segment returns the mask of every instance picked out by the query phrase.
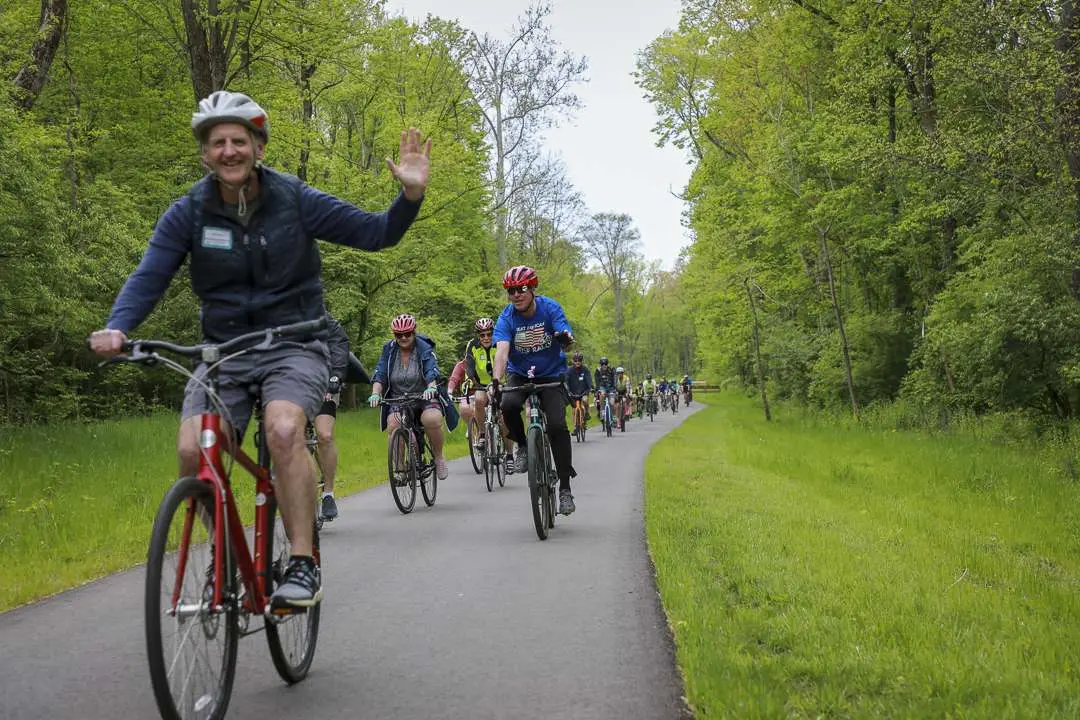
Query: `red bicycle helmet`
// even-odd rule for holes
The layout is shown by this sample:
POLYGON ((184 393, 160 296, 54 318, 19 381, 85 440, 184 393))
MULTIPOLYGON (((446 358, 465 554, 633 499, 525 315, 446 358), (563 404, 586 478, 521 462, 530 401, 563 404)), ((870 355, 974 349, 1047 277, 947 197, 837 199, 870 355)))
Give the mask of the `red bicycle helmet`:
POLYGON ((538 284, 538 277, 536 272, 532 267, 521 265, 523 266, 515 266, 506 271, 503 278, 503 288, 520 287, 526 286, 535 288, 538 284))
POLYGON ((493 330, 495 324, 491 318, 485 317, 481 317, 475 321, 474 327, 477 332, 487 330, 493 330))
POLYGON ((391 324, 391 330, 395 333, 404 333, 416 331, 416 320, 414 316, 407 314, 401 314, 394 318, 391 324))

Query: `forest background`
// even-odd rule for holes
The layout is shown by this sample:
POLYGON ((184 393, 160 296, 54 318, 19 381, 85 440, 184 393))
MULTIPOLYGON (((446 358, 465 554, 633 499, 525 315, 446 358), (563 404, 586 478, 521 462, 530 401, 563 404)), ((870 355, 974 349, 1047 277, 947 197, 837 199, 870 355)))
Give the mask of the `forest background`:
MULTIPOLYGON (((956 414, 1014 413, 1048 428, 1074 416, 1080 397, 1080 16, 1073 1, 911 0, 686 0, 679 27, 662 33, 638 56, 637 82, 660 116, 653 141, 683 148, 695 169, 684 195, 692 241, 670 272, 644 259, 630 209, 594 213, 568 180, 559 158, 543 145, 544 129, 574 114, 574 87, 587 80, 587 60, 561 50, 547 30, 548 5, 533 5, 504 36, 480 35, 438 16, 416 24, 389 14, 381 2, 358 0, 40 0, 0 8, 0 73, 9 88, 0 107, 0 424, 21 424, 124 415, 177 404, 182 385, 166 375, 130 368, 101 373, 85 349, 86 335, 103 324, 120 284, 137 264, 158 215, 203 174, 188 124, 197 99, 221 87, 248 93, 268 109, 272 127, 266 162, 363 207, 383 210, 397 192, 384 164, 404 127, 417 126, 434 139, 433 179, 419 219, 398 248, 373 255, 322 244, 327 298, 363 360, 373 362, 392 316, 408 310, 438 343, 445 372, 470 335, 474 317, 497 314, 504 302, 498 278, 509 263, 537 265, 544 291, 563 303, 590 363, 605 353, 637 379, 645 372, 692 375, 758 392, 767 414, 771 397, 858 413, 886 403, 914 424, 947 425, 956 414)), ((180 276, 138 334, 192 342, 198 338, 197 302, 180 276)))

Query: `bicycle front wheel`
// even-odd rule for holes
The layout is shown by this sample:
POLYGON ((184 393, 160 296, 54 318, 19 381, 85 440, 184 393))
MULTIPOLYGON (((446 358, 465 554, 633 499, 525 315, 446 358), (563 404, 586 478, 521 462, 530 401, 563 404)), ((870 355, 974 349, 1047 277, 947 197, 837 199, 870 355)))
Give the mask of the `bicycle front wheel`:
POLYGON ((496 448, 492 456, 495 467, 496 478, 500 487, 505 487, 506 479, 508 472, 508 468, 504 466, 505 461, 504 459, 506 448, 503 439, 501 428, 497 423, 493 428, 492 433, 496 443, 496 448))
POLYGON ((388 447, 388 466, 389 482, 394 501, 401 513, 406 514, 412 511, 415 504, 416 494, 416 463, 415 450, 409 438, 409 431, 399 426, 392 433, 388 447))
POLYGON ((528 459, 528 484, 530 493, 532 512, 536 532, 540 540, 546 540, 548 536, 546 509, 548 502, 548 482, 544 460, 544 455, 547 451, 544 441, 542 430, 536 425, 529 427, 526 435, 528 459))
MULTIPOLYGON (((314 656, 318 634, 321 606, 320 602, 304 611, 285 615, 274 615, 266 619, 265 632, 272 660, 280 677, 291 685, 305 679, 314 656)), ((268 503, 273 532, 266 535, 264 550, 270 569, 266 590, 267 598, 282 583, 291 554, 291 544, 283 520, 277 510, 276 498, 269 498, 268 503)), ((318 530, 313 528, 313 546, 315 563, 320 564, 318 530)))
POLYGON ((214 535, 214 499, 210 486, 192 476, 178 480, 167 493, 155 517, 147 559, 145 594, 145 625, 149 667, 154 694, 161 716, 169 720, 219 720, 225 716, 235 675, 239 631, 235 575, 231 554, 225 549, 221 607, 214 607, 215 564, 214 535))
POLYGON ((488 492, 492 492, 496 474, 502 459, 498 457, 495 436, 490 425, 485 422, 484 431, 484 438, 485 442, 483 463, 486 487, 488 492))
POLYGON ((467 428, 467 442, 469 447, 470 459, 476 473, 479 474, 483 473, 483 455, 481 450, 476 447, 477 440, 482 436, 479 422, 474 416, 469 422, 467 428))

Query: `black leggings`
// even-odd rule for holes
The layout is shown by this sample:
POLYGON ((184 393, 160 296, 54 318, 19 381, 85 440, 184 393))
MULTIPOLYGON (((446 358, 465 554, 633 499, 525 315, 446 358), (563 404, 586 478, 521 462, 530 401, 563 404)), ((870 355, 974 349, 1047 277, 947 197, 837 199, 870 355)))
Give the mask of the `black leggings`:
MULTIPOLYGON (((568 398, 564 387, 544 388, 538 391, 542 408, 547 418, 547 432, 561 489, 570 490, 570 478, 577 476, 572 466, 572 445, 565 415, 568 402, 568 398)), ((526 440, 522 409, 525 402, 526 394, 521 392, 506 392, 502 394, 501 408, 510 439, 524 447, 526 440)), ((534 382, 538 384, 558 382, 561 378, 541 378, 529 380, 519 375, 508 374, 506 384, 507 388, 514 387, 534 382)))

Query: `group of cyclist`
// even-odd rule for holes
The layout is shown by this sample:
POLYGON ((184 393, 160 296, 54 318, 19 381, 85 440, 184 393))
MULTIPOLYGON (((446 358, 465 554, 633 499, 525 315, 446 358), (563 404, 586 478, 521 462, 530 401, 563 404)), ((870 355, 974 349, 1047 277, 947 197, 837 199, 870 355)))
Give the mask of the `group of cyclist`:
POLYGON ((600 357, 597 369, 591 375, 581 352, 577 352, 573 356, 567 375, 567 386, 572 402, 580 400, 588 407, 588 395, 593 394, 595 401, 595 409, 602 422, 611 422, 620 427, 636 412, 640 416, 649 409, 649 404, 656 403, 653 407, 653 413, 659 411, 662 402, 664 408, 677 407, 680 390, 688 406, 690 401, 692 381, 689 375, 684 375, 681 381, 669 380, 665 376, 658 383, 649 371, 644 380, 634 385, 622 366, 612 366, 607 357, 600 357), (610 411, 610 420, 605 419, 605 403, 610 411))
MULTIPOLYGON (((183 263, 188 262, 192 287, 199 300, 204 342, 218 344, 248 333, 326 317, 328 328, 219 362, 219 399, 208 394, 204 362, 186 387, 177 444, 181 476, 194 476, 200 463, 200 416, 221 402, 227 445, 240 442, 259 396, 267 443, 273 463, 275 495, 289 535, 292 553, 282 581, 270 597, 273 609, 313 607, 323 596, 321 571, 313 559, 313 518, 317 504, 325 520, 338 516, 333 487, 338 455, 333 437, 342 384, 351 357, 345 332, 326 310, 317 239, 374 252, 398 244, 418 214, 429 181, 431 144, 414 127, 402 132, 398 160, 385 163, 402 190, 386 212, 370 213, 261 164, 271 133, 268 114, 247 95, 221 90, 201 100, 190 124, 207 175, 168 208, 156 224, 146 252, 116 298, 105 328, 91 333, 88 344, 95 353, 109 358, 127 350, 127 337, 153 310, 183 263), (307 452, 308 426, 314 425, 325 485, 321 498, 315 495, 316 476, 307 452)), ((525 394, 509 390, 526 383, 564 382, 538 391, 559 482, 559 512, 568 515, 576 510, 570 482, 575 475, 566 411, 570 396, 582 397, 595 390, 620 398, 633 395, 629 380, 603 358, 593 381, 578 352, 568 369, 565 351, 573 345, 572 329, 559 302, 538 293, 538 275, 530 266, 514 266, 502 278, 508 302, 496 319, 481 318, 447 389, 441 389, 434 341, 418 332, 416 317, 406 313, 394 317, 374 373, 369 404, 382 406, 381 426, 391 431, 398 422, 393 400, 407 395, 423 398, 415 411, 431 442, 437 478, 447 477, 442 425, 454 429, 459 411, 451 396, 471 384, 471 401, 460 408, 466 420, 496 402, 507 434, 507 465, 518 473, 526 472, 528 462, 522 411, 525 394)))

